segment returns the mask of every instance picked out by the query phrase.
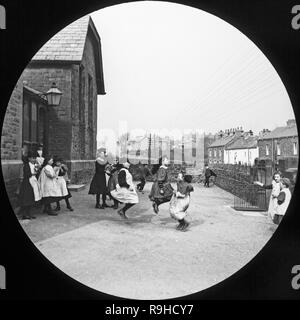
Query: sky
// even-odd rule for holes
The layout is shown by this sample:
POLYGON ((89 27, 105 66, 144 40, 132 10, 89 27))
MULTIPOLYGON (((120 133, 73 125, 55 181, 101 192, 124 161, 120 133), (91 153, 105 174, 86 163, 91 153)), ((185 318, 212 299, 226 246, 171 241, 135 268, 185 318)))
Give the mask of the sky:
POLYGON ((254 43, 237 29, 223 20, 204 11, 190 7, 172 3, 145 1, 112 6, 93 13, 92 17, 101 39, 106 96, 98 96, 98 142, 110 130, 116 132, 141 128, 146 131, 157 129, 200 130, 214 133, 220 130, 242 126, 244 130, 252 130, 256 134, 264 128, 273 129, 277 126, 284 126, 287 120, 294 117, 291 103, 285 88, 275 69, 254 43), (124 128, 120 130, 121 120, 124 128))

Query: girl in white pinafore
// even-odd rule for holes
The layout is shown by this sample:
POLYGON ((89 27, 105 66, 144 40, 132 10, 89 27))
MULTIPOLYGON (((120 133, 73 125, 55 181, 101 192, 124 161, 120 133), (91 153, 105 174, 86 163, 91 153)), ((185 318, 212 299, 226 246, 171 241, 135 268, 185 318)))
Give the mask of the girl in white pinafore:
POLYGON ((278 202, 277 211, 275 215, 273 220, 275 224, 280 224, 280 223, 282 219, 285 214, 290 202, 291 198, 291 193, 289 189, 290 184, 290 180, 287 178, 283 178, 281 182, 282 188, 281 186, 281 191, 278 196, 277 201, 278 202))
POLYGON ((53 162, 53 157, 47 157, 43 163, 43 167, 40 173, 39 179, 39 183, 41 192, 42 199, 44 204, 44 212, 50 215, 57 215, 57 213, 53 211, 51 207, 51 203, 59 201, 63 198, 63 196, 57 180, 58 173, 54 171, 52 166, 53 162))
POLYGON ((281 190, 281 176, 279 172, 275 172, 273 176, 272 184, 270 185, 265 185, 261 183, 256 181, 255 184, 259 185, 265 189, 272 189, 269 203, 268 212, 269 215, 272 220, 274 220, 274 217, 277 212, 278 203, 277 202, 277 198, 281 190))
POLYGON ((128 169, 129 169, 130 165, 127 161, 123 164, 123 168, 119 171, 118 178, 118 182, 116 186, 116 189, 111 191, 111 194, 113 198, 120 202, 125 204, 125 205, 122 209, 118 210, 118 214, 123 218, 127 219, 125 212, 134 205, 138 203, 139 199, 134 185, 132 176, 128 169))

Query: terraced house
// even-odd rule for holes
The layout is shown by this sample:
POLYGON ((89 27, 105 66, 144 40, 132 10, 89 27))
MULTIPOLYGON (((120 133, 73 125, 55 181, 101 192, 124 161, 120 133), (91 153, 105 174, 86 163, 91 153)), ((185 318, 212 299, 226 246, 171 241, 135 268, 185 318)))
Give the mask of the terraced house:
POLYGON ((4 121, 1 142, 1 154, 2 170, 9 197, 13 199, 20 180, 20 174, 22 163, 21 158, 30 150, 34 151, 42 144, 44 154, 58 155, 67 161, 70 172, 70 178, 73 183, 84 183, 89 180, 94 169, 94 161, 96 152, 97 118, 97 96, 105 94, 102 62, 101 41, 96 28, 90 16, 85 16, 65 28, 48 41, 36 54, 21 76, 11 96, 4 121), (53 90, 61 93, 60 103, 56 106, 48 101, 46 94, 51 87, 55 83, 53 90))
POLYGON ((225 150, 228 146, 239 138, 242 134, 242 130, 240 129, 232 129, 230 130, 220 131, 215 141, 211 143, 208 147, 208 163, 211 164, 222 164, 226 163, 225 156, 226 156, 225 151, 225 150))
POLYGON ((254 165, 255 161, 258 157, 258 150, 257 143, 258 137, 253 135, 252 131, 242 133, 242 136, 231 143, 225 148, 224 157, 224 164, 231 164, 254 165))
POLYGON ((299 151, 299 145, 297 128, 295 119, 291 119, 287 121, 286 126, 278 127, 262 136, 258 140, 259 156, 259 160, 272 161, 277 168, 283 172, 292 168, 297 169, 298 165, 299 151))

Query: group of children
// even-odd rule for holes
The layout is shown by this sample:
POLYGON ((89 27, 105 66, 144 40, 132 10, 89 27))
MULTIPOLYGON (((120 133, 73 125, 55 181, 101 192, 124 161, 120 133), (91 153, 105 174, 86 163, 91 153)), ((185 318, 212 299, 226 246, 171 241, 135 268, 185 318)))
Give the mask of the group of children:
POLYGON ((168 167, 169 162, 167 157, 161 157, 158 164, 152 171, 145 165, 139 164, 138 171, 141 182, 135 186, 133 180, 130 168, 131 164, 127 161, 120 165, 117 159, 115 164, 111 165, 108 162, 104 151, 100 151, 97 156, 95 163, 95 172, 90 185, 89 194, 96 195, 96 203, 95 208, 102 209, 109 207, 106 202, 108 195, 115 204, 111 207, 117 210, 120 204, 124 204, 124 206, 116 212, 124 219, 128 219, 125 212, 139 202, 137 191, 143 192, 147 176, 151 175, 155 176, 149 197, 153 204, 154 212, 157 214, 159 210, 158 207, 163 203, 170 202, 170 216, 179 222, 177 229, 183 231, 187 230, 189 224, 186 219, 187 211, 190 200, 190 194, 194 188, 191 186, 192 176, 186 175, 180 172, 177 178, 177 191, 172 187, 170 181, 170 177, 168 167), (99 203, 102 197, 102 204, 99 203), (109 178, 107 182, 107 175, 109 178))
POLYGON ((268 185, 264 185, 263 183, 256 181, 254 183, 266 189, 271 189, 270 201, 269 204, 268 213, 270 217, 275 224, 279 225, 282 219, 285 214, 290 202, 291 198, 291 193, 290 189, 291 182, 288 178, 282 177, 280 172, 274 172, 272 183, 268 185))
POLYGON ((61 158, 49 156, 43 159, 41 149, 36 154, 29 151, 26 156, 23 156, 23 176, 19 191, 19 202, 21 218, 24 219, 35 219, 35 217, 32 213, 32 208, 38 204, 43 204, 44 208, 43 212, 49 215, 57 215, 60 208, 60 201, 64 199, 67 207, 70 211, 74 211, 70 204, 69 199, 71 196, 70 192, 67 186, 67 173, 68 169, 61 158), (53 210, 51 206, 52 203, 56 203, 56 208, 53 210))
MULTIPOLYGON (((60 209, 60 201, 64 199, 69 210, 73 211, 69 201, 71 195, 67 185, 67 173, 68 169, 63 160, 56 157, 42 157, 42 153, 40 150, 35 154, 28 152, 27 157, 23 157, 23 178, 19 192, 19 202, 22 219, 35 219, 30 209, 38 203, 43 203, 44 207, 44 212, 50 215, 56 215, 60 209), (53 211, 51 203, 56 203, 56 207, 53 211)), ((106 203, 107 194, 114 202, 113 208, 117 210, 120 203, 125 203, 124 207, 117 211, 122 218, 127 218, 125 212, 139 201, 130 171, 129 172, 130 163, 126 162, 122 165, 117 162, 113 165, 109 165, 103 151, 96 160, 95 164, 96 171, 90 186, 89 194, 96 194, 96 208, 102 209, 109 207, 106 203), (102 195, 102 203, 100 206, 100 195, 102 195), (107 183, 106 176, 110 176, 107 183)), ((170 182, 167 157, 162 157, 157 168, 157 172, 152 172, 156 177, 150 192, 149 197, 152 202, 153 209, 156 214, 159 212, 159 207, 162 203, 169 202, 169 209, 171 217, 178 221, 177 229, 183 231, 187 230, 189 223, 186 219, 187 211, 190 201, 190 193, 194 190, 191 184, 192 176, 179 173, 177 179, 177 190, 174 190, 170 182)), ((258 182, 255 183, 272 190, 269 208, 269 212, 273 221, 278 225, 281 221, 289 204, 291 198, 291 194, 289 189, 290 183, 289 179, 281 177, 279 173, 275 173, 273 179, 272 185, 266 186, 258 182)), ((141 183, 137 185, 138 190, 142 191, 145 184, 145 178, 151 172, 146 167, 147 171, 143 169, 143 174, 141 183)))

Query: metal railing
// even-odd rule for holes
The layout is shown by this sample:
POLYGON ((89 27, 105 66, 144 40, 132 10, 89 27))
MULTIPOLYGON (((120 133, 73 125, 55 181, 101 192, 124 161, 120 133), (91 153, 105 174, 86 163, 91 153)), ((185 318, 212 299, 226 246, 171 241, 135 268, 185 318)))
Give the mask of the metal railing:
POLYGON ((234 209, 240 211, 267 211, 268 208, 267 203, 267 199, 266 190, 257 185, 247 184, 238 184, 235 189, 234 196, 234 209))

